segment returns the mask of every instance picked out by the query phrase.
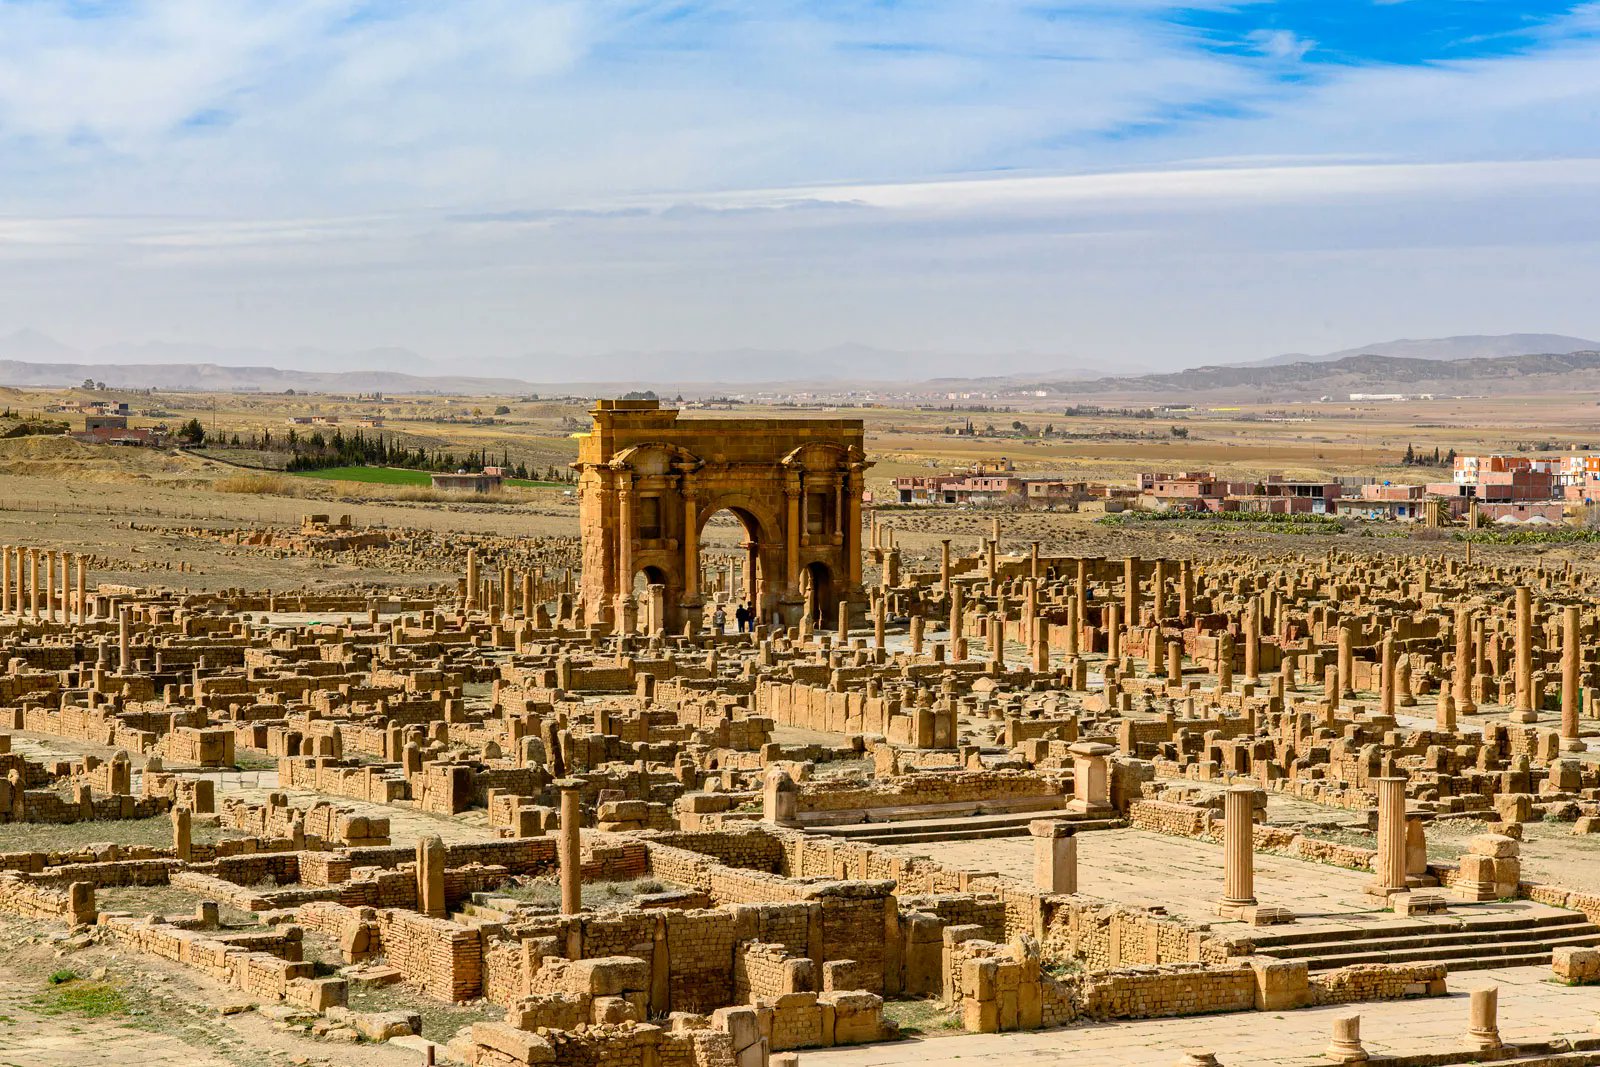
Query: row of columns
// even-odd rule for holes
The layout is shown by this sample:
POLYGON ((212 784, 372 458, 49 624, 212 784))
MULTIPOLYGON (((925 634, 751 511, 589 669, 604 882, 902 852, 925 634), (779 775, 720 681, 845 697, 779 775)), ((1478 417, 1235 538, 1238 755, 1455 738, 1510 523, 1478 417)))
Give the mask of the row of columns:
POLYGON ((59 550, 16 546, 0 546, 0 614, 8 613, 44 621, 87 622, 89 618, 87 587, 88 557, 59 550), (70 590, 74 583, 76 595, 70 590))

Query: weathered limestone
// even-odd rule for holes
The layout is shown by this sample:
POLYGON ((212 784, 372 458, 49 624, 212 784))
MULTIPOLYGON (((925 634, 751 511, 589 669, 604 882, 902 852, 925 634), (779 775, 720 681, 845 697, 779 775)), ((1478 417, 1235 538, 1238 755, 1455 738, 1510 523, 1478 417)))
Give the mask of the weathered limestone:
POLYGON ((1504 1047, 1499 1035, 1497 1019, 1498 985, 1472 990, 1470 994, 1470 1017, 1467 1041, 1470 1048, 1480 1051, 1491 1051, 1504 1047))
POLYGON ((1406 854, 1406 779, 1395 777, 1377 778, 1378 794, 1378 852, 1376 880, 1367 887, 1367 893, 1379 896, 1387 896, 1407 890, 1406 854))
POLYGON ((1511 721, 1522 723, 1536 721, 1536 714, 1533 701, 1533 611, 1531 590, 1526 586, 1518 585, 1515 590, 1515 705, 1510 717, 1511 721))
POLYGON ((1077 892, 1076 832, 1068 821, 1041 819, 1029 822, 1029 831, 1034 840, 1034 883, 1036 888, 1046 893, 1069 894, 1077 892))
POLYGON ((575 915, 582 911, 582 885, 580 840, 582 779, 564 777, 554 783, 560 791, 560 815, 558 849, 562 914, 575 915))
POLYGON ((418 910, 422 915, 434 918, 443 918, 447 913, 445 890, 446 851, 442 840, 436 835, 427 835, 419 838, 416 844, 416 873, 418 897, 418 910))
POLYGON ((1585 746, 1581 739, 1579 726, 1581 641, 1579 632, 1580 624, 1580 608, 1576 605, 1566 605, 1563 616, 1562 657, 1562 677, 1560 743, 1563 751, 1572 752, 1583 751, 1585 746))
POLYGON ((1114 746, 1093 742, 1079 742, 1069 747, 1074 760, 1074 796, 1067 806, 1072 811, 1089 815, 1106 815, 1114 811, 1110 801, 1110 775, 1109 760, 1116 750, 1114 746))
POLYGON ((776 826, 799 826, 798 811, 798 785, 781 766, 768 769, 764 780, 763 799, 763 821, 776 826))
POLYGON ((1223 897, 1217 903, 1218 914, 1228 917, 1241 917, 1246 909, 1256 905, 1253 878, 1254 834, 1253 816, 1258 790, 1255 786, 1241 785, 1229 787, 1225 793, 1224 842, 1225 886, 1223 897))
POLYGON ((1351 1015, 1336 1018, 1333 1023, 1333 1035, 1332 1040, 1325 1053, 1326 1058, 1334 1062, 1343 1063, 1358 1063, 1367 1062, 1369 1057, 1360 1040, 1360 1015, 1351 1015))

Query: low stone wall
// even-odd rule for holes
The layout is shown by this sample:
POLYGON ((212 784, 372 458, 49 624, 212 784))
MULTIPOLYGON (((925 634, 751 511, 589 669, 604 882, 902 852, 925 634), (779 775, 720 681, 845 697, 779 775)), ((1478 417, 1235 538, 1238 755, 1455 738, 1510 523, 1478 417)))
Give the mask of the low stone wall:
POLYGON ((40 918, 75 925, 95 922, 94 884, 82 881, 65 883, 58 879, 42 880, 23 872, 0 872, 0 911, 29 918, 40 918))
MULTIPOLYGON (((1283 827, 1256 825, 1253 829, 1254 851, 1273 854, 1357 870, 1370 870, 1377 853, 1374 849, 1311 838, 1283 827)), ((1214 809, 1193 805, 1151 800, 1137 800, 1129 805, 1128 817, 1131 827, 1165 835, 1205 840, 1220 844, 1223 838, 1223 820, 1214 809)))
POLYGON ((382 909, 375 914, 385 957, 407 980, 439 999, 458 1002, 476 998, 483 993, 483 935, 479 928, 462 926, 447 920, 430 918, 401 909, 382 909))
POLYGON ((1053 976, 1044 971, 1039 943, 1025 936, 1003 945, 974 938, 946 937, 944 1003, 961 1011, 964 1027, 970 1031, 991 1032, 1063 1025, 1078 1019, 1132 1019, 1257 1010, 1279 1011, 1307 1006, 1446 994, 1444 964, 1373 964, 1309 976, 1304 962, 1252 957, 1217 964, 1179 963, 1053 976))
POLYGON ((316 1012, 346 1003, 346 981, 340 978, 315 978, 313 964, 299 960, 299 929, 291 926, 274 931, 264 937, 226 937, 165 922, 156 923, 108 913, 100 918, 101 925, 127 947, 187 966, 251 996, 284 1002, 316 1012))

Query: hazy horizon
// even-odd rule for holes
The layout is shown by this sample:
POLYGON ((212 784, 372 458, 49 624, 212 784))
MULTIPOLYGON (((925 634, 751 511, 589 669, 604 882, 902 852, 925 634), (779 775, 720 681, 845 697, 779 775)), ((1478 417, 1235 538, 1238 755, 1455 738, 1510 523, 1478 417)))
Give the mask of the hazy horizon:
POLYGON ((598 355, 646 377, 701 353, 870 349, 980 357, 970 375, 1077 367, 1149 371, 1338 350, 1389 338, 1533 332, 1599 337, 1596 179, 1600 177, 1600 4, 1393 0, 1164 3, 1153 0, 842 5, 465 0, 445 6, 343 0, 0 3, 0 336, 34 329, 80 352, 150 343, 239 352, 308 350, 307 361, 380 348, 406 350, 461 373, 573 382, 598 355))

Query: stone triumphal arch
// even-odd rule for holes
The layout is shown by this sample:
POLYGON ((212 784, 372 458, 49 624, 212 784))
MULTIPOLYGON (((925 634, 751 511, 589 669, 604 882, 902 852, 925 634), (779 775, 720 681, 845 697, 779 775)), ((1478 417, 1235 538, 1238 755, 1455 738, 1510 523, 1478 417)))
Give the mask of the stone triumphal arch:
POLYGON ((797 622, 805 609, 809 589, 816 615, 832 624, 842 600, 858 615, 865 600, 861 582, 861 511, 865 460, 863 422, 849 419, 684 419, 655 400, 599 400, 593 412, 593 430, 581 438, 577 463, 583 553, 582 592, 585 620, 593 626, 634 628, 636 579, 656 588, 658 623, 676 632, 687 623, 698 627, 706 598, 700 586, 700 537, 707 520, 723 510, 731 511, 744 527, 748 557, 739 598, 758 606, 761 621, 797 622))

